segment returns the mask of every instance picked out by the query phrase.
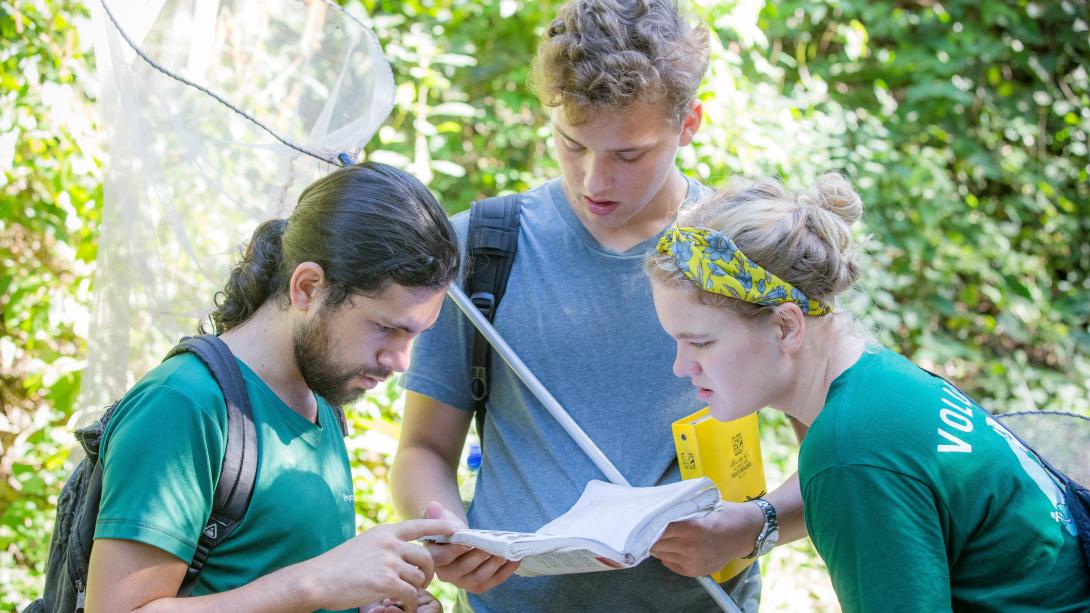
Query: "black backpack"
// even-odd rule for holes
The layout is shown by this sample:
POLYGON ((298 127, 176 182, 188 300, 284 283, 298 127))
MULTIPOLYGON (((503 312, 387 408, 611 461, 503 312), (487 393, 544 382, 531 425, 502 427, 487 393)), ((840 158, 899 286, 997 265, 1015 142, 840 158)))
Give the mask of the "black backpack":
MULTIPOLYGON (((521 211, 519 194, 483 199, 472 204, 468 228, 467 245, 467 260, 464 287, 471 301, 491 324, 505 291, 517 248, 521 211)), ((470 373, 471 392, 475 403, 475 419, 478 436, 483 449, 483 427, 489 388, 488 372, 491 360, 491 347, 480 332, 475 328, 470 373)))
MULTIPOLYGON (((251 498, 257 468, 258 448, 251 406, 241 371, 231 351, 218 337, 208 335, 185 338, 169 352, 164 361, 179 354, 192 353, 204 363, 222 390, 227 405, 228 425, 226 448, 220 479, 215 490, 212 511, 180 588, 178 595, 188 597, 212 549, 225 539, 241 522, 251 498)), ((109 407, 101 418, 74 433, 86 454, 64 486, 58 500, 55 526, 49 554, 44 595, 26 608, 23 613, 83 613, 88 569, 102 487, 101 466, 98 461, 102 435, 116 407, 116 403, 109 407)))

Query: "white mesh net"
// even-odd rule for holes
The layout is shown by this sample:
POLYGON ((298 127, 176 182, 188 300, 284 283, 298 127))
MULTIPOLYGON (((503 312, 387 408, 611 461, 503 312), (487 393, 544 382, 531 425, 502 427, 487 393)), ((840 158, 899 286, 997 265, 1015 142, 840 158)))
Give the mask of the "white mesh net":
POLYGON ((304 186, 331 170, 341 152, 354 160, 393 108, 394 77, 372 32, 363 25, 363 15, 349 13, 327 0, 105 0, 98 8, 96 49, 102 118, 108 137, 101 234, 95 282, 95 304, 79 407, 94 410, 119 397, 143 373, 150 369, 181 336, 194 332, 256 225, 267 218, 287 216, 304 186))

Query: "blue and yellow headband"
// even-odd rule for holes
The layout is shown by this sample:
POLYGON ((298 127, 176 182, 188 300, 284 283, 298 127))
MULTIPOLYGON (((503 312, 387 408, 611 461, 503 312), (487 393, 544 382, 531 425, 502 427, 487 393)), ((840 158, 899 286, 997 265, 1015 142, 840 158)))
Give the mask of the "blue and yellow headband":
POLYGON ((796 303, 806 315, 815 317, 833 312, 832 307, 824 302, 808 298, 801 291, 751 260, 732 241, 716 231, 699 227, 680 227, 675 224, 667 229, 657 248, 659 253, 672 255, 683 274, 706 291, 760 305, 776 305, 788 302, 796 303))

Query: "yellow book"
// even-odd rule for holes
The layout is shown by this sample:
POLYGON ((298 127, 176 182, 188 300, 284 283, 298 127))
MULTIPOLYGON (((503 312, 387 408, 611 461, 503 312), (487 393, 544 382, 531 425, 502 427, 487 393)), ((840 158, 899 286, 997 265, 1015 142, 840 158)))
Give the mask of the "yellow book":
MULTIPOLYGON (((729 422, 717 421, 705 408, 671 424, 682 480, 706 476, 716 484, 724 501, 740 502, 766 494, 766 485, 758 433, 757 413, 729 422)), ((740 559, 729 563, 711 577, 719 583, 735 576, 752 564, 754 560, 740 559)))

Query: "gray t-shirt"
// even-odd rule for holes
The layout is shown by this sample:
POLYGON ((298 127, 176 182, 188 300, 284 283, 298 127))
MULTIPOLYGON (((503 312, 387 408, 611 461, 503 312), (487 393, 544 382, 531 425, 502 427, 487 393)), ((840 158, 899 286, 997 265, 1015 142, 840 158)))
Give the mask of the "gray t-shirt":
MULTIPOLYGON (((675 343, 660 327, 654 309, 649 282, 642 269, 643 255, 657 243, 657 236, 619 254, 599 245, 571 210, 558 179, 523 194, 517 256, 493 324, 537 377, 634 486, 652 486, 680 480, 670 423, 701 408, 689 382, 672 374, 675 343)), ((494 355, 484 432, 484 455, 468 517, 470 527, 532 532, 572 507, 590 479, 607 480, 500 357, 494 355)), ((676 575, 653 558, 630 570, 533 578, 514 577, 488 592, 468 597, 476 612, 537 611, 711 611, 717 608, 695 579, 676 575)), ((450 300, 445 301, 436 327, 417 338, 410 369, 402 379, 405 388, 466 411, 474 410, 468 382, 473 326, 450 300)), ((755 613, 760 586, 756 564, 731 594, 738 603, 755 613)), ((707 188, 690 179, 686 204, 711 194, 707 188)), ((463 213, 452 219, 464 246, 469 214, 463 213)))

